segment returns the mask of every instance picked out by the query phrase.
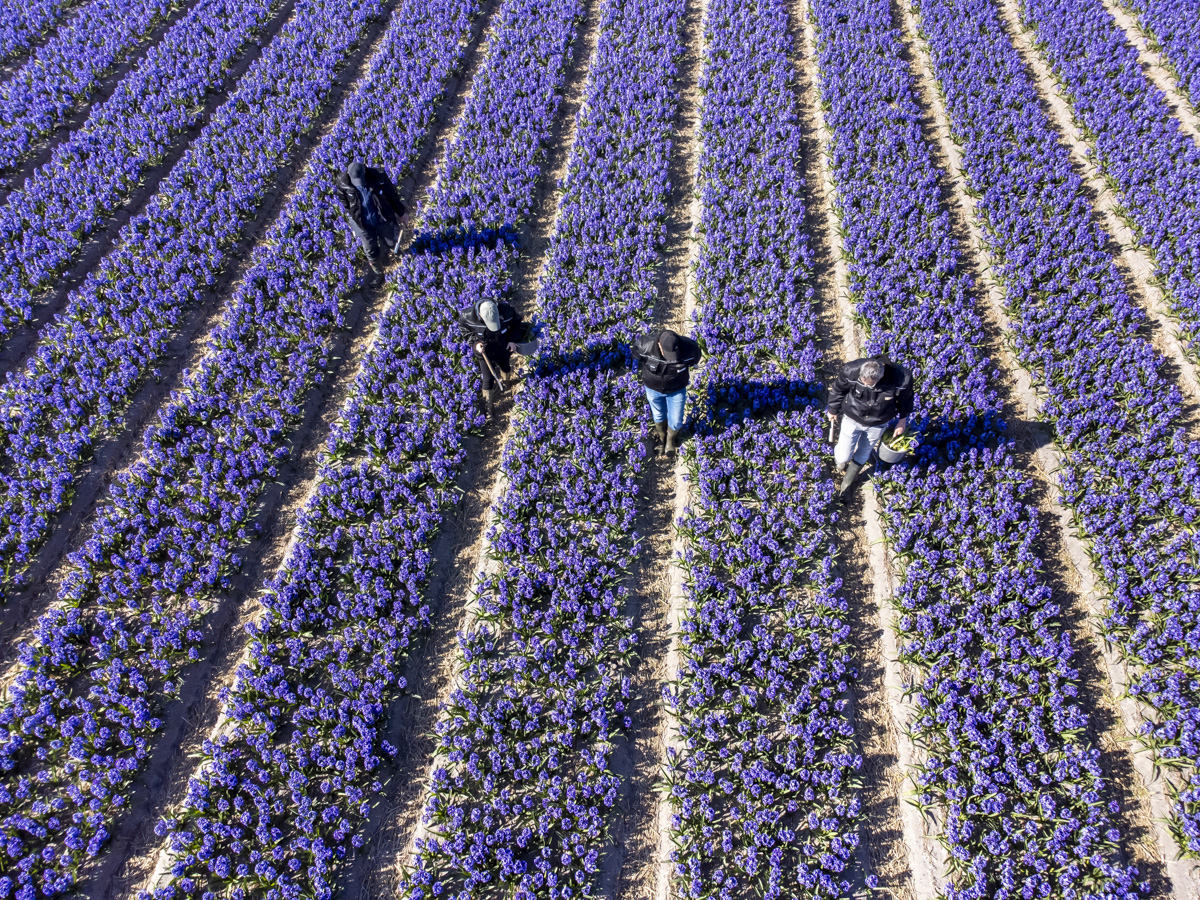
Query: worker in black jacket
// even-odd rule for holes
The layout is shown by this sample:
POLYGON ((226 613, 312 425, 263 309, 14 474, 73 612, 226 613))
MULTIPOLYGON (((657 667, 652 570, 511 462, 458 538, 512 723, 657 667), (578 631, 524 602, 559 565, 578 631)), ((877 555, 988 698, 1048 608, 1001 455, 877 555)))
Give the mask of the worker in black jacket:
POLYGON ((633 355, 639 366, 639 374, 645 389, 658 442, 668 452, 677 449, 680 431, 683 425, 690 368, 699 362, 701 354, 698 343, 671 330, 655 329, 639 337, 633 344, 633 355))
POLYGON ((537 350, 537 342, 530 327, 508 303, 483 300, 458 312, 459 323, 472 337, 472 350, 480 368, 481 376, 481 392, 489 417, 494 413, 494 386, 503 390, 506 386, 503 377, 511 372, 511 355, 515 352, 527 357, 537 350))
POLYGON ((384 171, 355 162, 339 177, 337 184, 337 199, 348 216, 355 235, 364 249, 372 271, 379 275, 383 272, 381 243, 398 255, 401 232, 400 221, 407 211, 393 184, 384 171))
POLYGON ((859 359, 846 363, 828 393, 827 414, 831 421, 842 420, 834 455, 837 471, 844 475, 838 489, 839 497, 845 494, 879 442, 889 422, 898 417, 894 435, 899 436, 905 432, 914 401, 912 378, 908 370, 881 357, 859 359))

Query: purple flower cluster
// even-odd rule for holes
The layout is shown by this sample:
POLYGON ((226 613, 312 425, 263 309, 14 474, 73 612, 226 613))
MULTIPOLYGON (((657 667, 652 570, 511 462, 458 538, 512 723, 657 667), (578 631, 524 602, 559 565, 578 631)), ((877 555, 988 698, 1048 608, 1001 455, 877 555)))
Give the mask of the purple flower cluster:
MULTIPOLYGON (((1023 15, 1036 29, 1043 50, 1072 99, 1072 109, 1095 146, 1096 157, 1120 199, 1139 239, 1150 247, 1173 314, 1178 317, 1182 341, 1193 361, 1200 361, 1200 146, 1180 128, 1164 97, 1142 70, 1137 51, 1099 0, 1022 0, 1023 15)), ((1200 10, 1193 6, 1193 15, 1200 20, 1200 10)))
POLYGON ((1129 895, 1135 871, 1113 865, 1113 823, 1099 795, 1105 789, 1095 752, 1080 742, 1088 719, 1074 702, 1076 674, 1071 667, 1071 646, 1032 547, 1038 535, 1037 515, 1006 448, 983 450, 1003 438, 994 369, 981 350, 985 336, 940 198, 936 165, 921 133, 921 112, 889 1, 815 2, 822 93, 833 135, 832 160, 854 296, 874 351, 886 350, 916 374, 919 402, 916 421, 925 420, 924 466, 893 470, 880 480, 883 526, 901 570, 897 598, 902 659, 920 675, 909 689, 920 714, 911 735, 928 757, 916 774, 922 805, 934 807, 942 821, 951 870, 950 898, 1074 895, 1099 890, 1106 896, 1129 895))
MULTIPOLYGON (((247 663, 224 701, 228 725, 205 749, 206 760, 191 781, 187 802, 162 829, 175 860, 171 882, 155 892, 159 897, 204 896, 329 897, 337 884, 337 867, 351 847, 362 846, 361 829, 374 796, 381 790, 379 767, 394 751, 386 743, 387 706, 405 686, 401 673, 411 641, 430 625, 424 589, 433 562, 429 552, 445 510, 455 502, 465 434, 482 422, 474 407, 475 380, 454 322, 454 311, 475 299, 507 293, 516 256, 509 233, 479 232, 489 211, 515 225, 529 216, 545 142, 558 110, 582 3, 509 2, 503 6, 425 215, 419 252, 401 259, 392 302, 323 459, 318 488, 302 514, 293 548, 266 596, 247 663)), ((395 72, 382 71, 366 91, 403 103, 406 82, 424 78, 430 57, 413 40, 413 30, 443 42, 447 63, 462 50, 468 6, 411 2, 403 31, 397 31, 395 72)), ((373 153, 386 153, 391 142, 381 140, 373 153)))
POLYGON ((541 351, 514 402, 514 431, 501 463, 507 483, 491 534, 494 569, 479 586, 477 620, 459 638, 463 670, 438 727, 439 757, 424 818, 429 830, 402 890, 409 898, 478 896, 483 889, 521 898, 586 896, 591 892, 605 841, 607 812, 616 801, 621 779, 610 767, 614 742, 629 725, 630 667, 638 646, 629 615, 628 570, 638 551, 633 529, 646 453, 645 402, 632 373, 615 371, 628 357, 621 345, 648 324, 655 300, 655 266, 664 243, 672 128, 679 100, 674 80, 681 53, 682 0, 633 0, 605 4, 539 301, 546 329, 541 351))
POLYGON ((123 59, 137 50, 144 38, 174 9, 176 0, 91 0, 58 32, 53 40, 37 50, 32 59, 0 85, 0 173, 9 170, 31 150, 39 139, 44 137, 80 104, 85 103, 105 75, 123 59))
POLYGON ((676 889, 683 897, 742 898, 750 887, 762 898, 851 896, 860 807, 857 774, 862 762, 847 711, 854 672, 846 605, 834 567, 834 544, 830 533, 833 487, 822 442, 823 416, 814 405, 799 411, 779 412, 696 438, 689 464, 693 498, 680 530, 686 542, 687 608, 681 627, 682 664, 671 701, 686 749, 669 760, 676 889))
POLYGON ((1200 17, 1194 4, 1186 0, 1119 0, 1136 14, 1138 24, 1164 55, 1164 62, 1174 71, 1178 85, 1195 106, 1200 106, 1200 17))
POLYGON ((260 206, 264 194, 293 157, 298 137, 316 121, 342 64, 382 7, 382 0, 357 0, 350 6, 326 0, 300 0, 294 18, 258 60, 145 209, 126 225, 116 248, 72 296, 65 311, 46 330, 25 370, 11 374, 0 391, 0 403, 5 409, 1 439, 0 550, 10 586, 50 530, 55 516, 68 504, 76 476, 96 446, 118 427, 136 390, 149 375, 177 329, 226 265, 246 222, 260 206))
POLYGON ((701 241, 697 271, 698 333, 708 354, 699 390, 708 417, 686 454, 693 496, 679 530, 684 542, 686 608, 681 625, 681 666, 667 700, 676 714, 683 750, 669 757, 675 890, 683 897, 845 897, 853 890, 850 872, 858 843, 857 771, 862 764, 847 711, 853 669, 846 606, 834 568, 830 481, 821 415, 812 397, 816 384, 815 307, 802 192, 802 133, 798 117, 787 0, 709 0, 706 13, 698 185, 702 202, 701 241))
MULTIPOLYGON (((28 884, 47 894, 67 887, 83 855, 98 852, 130 781, 138 775, 153 750, 164 704, 177 688, 180 672, 196 655, 205 614, 216 606, 225 575, 239 564, 235 551, 250 538, 250 523, 310 388, 318 380, 355 273, 347 230, 328 197, 333 178, 350 157, 381 161, 384 153, 397 152, 402 167, 412 165, 447 76, 461 55, 469 17, 463 4, 427 3, 398 24, 363 88, 352 99, 264 244, 212 339, 214 349, 171 397, 157 424, 147 432, 142 459, 121 475, 62 589, 59 606, 39 622, 34 642, 22 650, 22 668, 0 713, 0 766, 9 775, 0 790, 0 818, 5 832, 0 897, 28 884)), ((295 35, 313 47, 321 36, 312 22, 295 35)), ((336 16, 321 17, 334 28, 346 28, 344 3, 336 16)))
POLYGON ((142 176, 162 159, 176 140, 202 119, 205 99, 225 82, 228 69, 270 17, 281 0, 200 0, 148 53, 139 66, 118 85, 113 95, 91 111, 89 119, 52 153, 51 158, 0 206, 0 338, 31 317, 35 303, 51 288, 89 238, 141 182, 142 176))
MULTIPOLYGON (((1190 776, 1200 755, 1200 709, 1197 685, 1197 611, 1200 607, 1200 538, 1195 529, 1200 498, 1200 445, 1189 443, 1180 424, 1180 393, 1162 373, 1164 361, 1140 332, 1145 316, 1127 295, 1069 155, 1039 105, 1035 89, 989 0, 920 0, 921 27, 929 42, 956 138, 962 144, 965 171, 1006 295, 1014 352, 1044 392, 1043 415, 1052 423, 1063 460, 1059 484, 1082 535, 1090 542, 1094 564, 1110 590, 1107 634, 1135 671, 1131 692, 1154 712, 1140 736, 1164 764, 1190 776)), ((1174 826, 1184 852, 1200 852, 1200 796, 1181 796, 1174 826)))
POLYGON ((0 66, 8 62, 26 50, 48 31, 55 27, 59 20, 79 0, 5 0, 0 9, 0 66))

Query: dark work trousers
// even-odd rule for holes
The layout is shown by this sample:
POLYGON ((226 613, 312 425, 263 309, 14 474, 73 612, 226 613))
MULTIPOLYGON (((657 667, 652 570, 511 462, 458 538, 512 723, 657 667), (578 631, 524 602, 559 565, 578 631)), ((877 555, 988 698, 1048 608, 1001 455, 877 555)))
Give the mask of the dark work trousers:
POLYGON ((368 258, 374 261, 379 261, 382 255, 381 242, 390 249, 394 247, 400 235, 400 224, 385 219, 378 227, 373 228, 369 225, 365 230, 351 220, 352 230, 362 246, 368 258))
POLYGON ((507 343, 483 341, 485 357, 474 350, 481 373, 481 387, 484 392, 491 391, 494 385, 494 380, 488 366, 488 360, 497 373, 509 374, 511 370, 511 353, 507 348, 507 343))

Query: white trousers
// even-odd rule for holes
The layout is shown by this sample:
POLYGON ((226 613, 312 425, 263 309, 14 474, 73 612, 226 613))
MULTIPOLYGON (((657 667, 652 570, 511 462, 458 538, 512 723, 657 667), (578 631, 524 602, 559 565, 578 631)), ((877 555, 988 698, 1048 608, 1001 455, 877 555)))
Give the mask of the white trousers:
POLYGON ((839 435, 834 454, 836 464, 839 468, 846 465, 852 459, 861 466, 869 460, 874 447, 882 438, 887 425, 867 426, 859 423, 844 414, 841 418, 839 435))

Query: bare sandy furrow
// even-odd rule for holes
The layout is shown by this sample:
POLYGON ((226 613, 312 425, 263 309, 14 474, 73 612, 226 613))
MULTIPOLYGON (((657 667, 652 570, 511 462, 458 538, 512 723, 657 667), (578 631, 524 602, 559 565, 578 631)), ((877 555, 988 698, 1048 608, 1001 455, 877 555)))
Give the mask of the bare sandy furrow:
MULTIPOLYGON (((1050 443, 1048 428, 1032 451, 1041 481, 1050 487, 1052 509, 1064 556, 1069 559, 1076 579, 1074 590, 1082 607, 1076 621, 1089 624, 1093 655, 1103 666, 1097 674, 1109 683, 1095 686, 1101 693, 1103 706, 1116 710, 1121 721, 1112 724, 1112 734, 1101 742, 1109 752, 1106 768, 1112 778, 1114 764, 1134 771, 1138 780, 1122 808, 1137 829, 1146 831, 1150 845, 1137 848, 1139 865, 1149 865, 1152 883, 1158 877, 1155 894, 1189 900, 1200 898, 1200 883, 1191 863, 1177 858, 1178 852, 1165 825, 1171 809, 1163 781, 1155 770, 1152 755, 1133 740, 1142 720, 1135 703, 1123 693, 1129 677, 1114 650, 1106 644, 1099 626, 1103 612, 1103 592, 1090 565, 1086 549, 1071 525, 1071 514, 1062 503, 1056 476, 1062 457, 1050 443), (1119 756, 1127 756, 1127 763, 1120 764, 1119 756)), ((922 91, 922 100, 933 121, 940 150, 946 158, 955 203, 965 225, 969 249, 980 272, 990 272, 991 261, 975 211, 975 202, 966 189, 961 151, 950 135, 948 116, 933 74, 928 46, 920 36, 918 23, 911 6, 900 0, 901 19, 913 53, 914 72, 922 91)), ((1038 420, 1039 401, 1027 371, 1022 368, 1005 346, 1001 346, 996 359, 1013 380, 1011 392, 1015 406, 1030 422, 1038 420)), ((1003 335, 1012 328, 1004 308, 1005 290, 990 277, 985 278, 986 302, 982 307, 1003 335)))
MULTIPOLYGON (((888 741, 900 779, 904 779, 922 757, 909 736, 908 723, 917 715, 912 704, 903 697, 903 684, 912 678, 899 661, 898 641, 893 622, 892 598, 895 592, 895 576, 880 522, 878 501, 873 489, 864 484, 856 493, 861 497, 861 527, 840 535, 844 553, 853 557, 866 544, 866 566, 871 581, 869 593, 847 598, 862 605, 878 631, 880 646, 869 655, 881 653, 881 687, 885 696, 872 705, 886 708, 888 741)), ((814 131, 819 139, 819 173, 825 200, 823 230, 832 254, 834 283, 833 300, 840 318, 831 330, 831 336, 840 336, 843 359, 860 358, 865 342, 854 322, 849 290, 849 274, 837 221, 837 193, 829 160, 830 134, 820 102, 812 105, 814 131)), ((916 806, 907 800, 912 786, 902 780, 898 811, 909 877, 901 882, 916 900, 933 900, 946 880, 945 852, 935 839, 942 823, 929 823, 916 806)), ((816 69, 815 30, 803 4, 805 59, 816 69)))
MULTIPOLYGON (((629 608, 640 649, 631 674, 633 689, 628 711, 634 723, 613 753, 611 766, 623 780, 610 827, 611 846, 602 860, 598 895, 611 900, 654 900, 663 888, 660 882, 664 863, 669 870, 669 837, 664 834, 664 805, 660 789, 670 724, 661 689, 678 671, 669 661, 675 626, 673 603, 683 600, 673 596, 675 515, 680 503, 677 493, 680 461, 660 452, 648 461, 642 480, 642 501, 635 529, 642 539, 639 552, 629 577, 629 608)), ((702 51, 702 21, 706 5, 705 0, 688 0, 681 27, 681 43, 685 49, 677 68, 678 105, 675 118, 670 169, 671 192, 652 320, 656 326, 685 334, 689 332, 695 233, 699 204, 695 196, 698 165, 699 79, 702 51)))
POLYGON ((1164 95, 1167 103, 1185 133, 1200 143, 1200 119, 1195 108, 1184 93, 1179 88, 1176 76, 1154 45, 1155 41, 1141 27, 1135 16, 1125 9, 1120 0, 1101 0, 1106 9, 1128 37, 1129 43, 1137 49, 1143 71, 1164 95))
MULTIPOLYGON (((679 333, 691 333, 697 305, 695 269, 700 246, 697 234, 701 219, 702 205, 698 182, 698 171, 702 140, 698 131, 700 113, 697 99, 699 68, 703 66, 708 0, 697 0, 695 39, 689 45, 689 55, 695 55, 696 78, 681 95, 684 106, 693 110, 691 117, 692 149, 689 155, 685 196, 691 198, 688 206, 687 257, 683 272, 683 298, 680 312, 670 326, 679 333)), ((685 591, 686 573, 681 563, 686 546, 676 529, 690 503, 690 485, 683 456, 677 454, 670 478, 673 483, 673 501, 669 526, 671 539, 665 626, 668 638, 666 652, 662 660, 660 682, 679 678, 681 661, 679 636, 688 603, 685 591)), ((668 900, 672 896, 671 887, 673 842, 671 838, 671 826, 674 806, 665 792, 658 799, 656 821, 658 836, 655 854, 653 892, 638 891, 636 897, 646 896, 652 900, 668 900)), ((658 716, 660 750, 659 769, 663 769, 669 752, 681 753, 684 749, 675 717, 663 707, 660 700, 658 716)))
POLYGON ((1113 237, 1113 253, 1130 293, 1149 316, 1154 346, 1170 365, 1169 373, 1184 392, 1186 421, 1193 438, 1200 438, 1200 375, 1185 353, 1162 288, 1155 281, 1156 264, 1149 250, 1140 246, 1126 216, 1098 166, 1058 79, 1036 46, 1034 32, 1024 26, 1016 0, 996 0, 1015 47, 1033 77, 1044 107, 1069 148, 1075 169, 1084 179, 1104 229, 1113 237))

